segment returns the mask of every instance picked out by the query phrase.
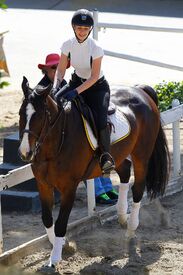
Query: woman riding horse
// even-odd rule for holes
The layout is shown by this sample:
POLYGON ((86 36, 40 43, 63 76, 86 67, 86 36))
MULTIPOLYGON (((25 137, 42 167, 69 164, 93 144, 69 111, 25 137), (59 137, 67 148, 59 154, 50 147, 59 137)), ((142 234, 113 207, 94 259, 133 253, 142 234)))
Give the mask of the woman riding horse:
POLYGON ((58 66, 54 83, 53 93, 58 104, 61 98, 63 97, 69 101, 75 99, 79 94, 91 109, 93 114, 98 132, 98 139, 100 150, 100 156, 99 161, 101 168, 103 174, 109 174, 115 167, 113 158, 109 152, 110 144, 110 134, 107 125, 107 114, 110 96, 110 90, 109 85, 104 76, 101 67, 102 60, 104 53, 102 48, 98 45, 96 41, 89 37, 89 36, 94 24, 93 16, 88 10, 82 9, 75 12, 71 22, 75 35, 75 37, 64 42, 61 48, 61 60, 58 66), (71 64, 74 67, 75 71, 69 84, 59 91, 57 91, 64 77, 68 62, 69 59, 71 64))

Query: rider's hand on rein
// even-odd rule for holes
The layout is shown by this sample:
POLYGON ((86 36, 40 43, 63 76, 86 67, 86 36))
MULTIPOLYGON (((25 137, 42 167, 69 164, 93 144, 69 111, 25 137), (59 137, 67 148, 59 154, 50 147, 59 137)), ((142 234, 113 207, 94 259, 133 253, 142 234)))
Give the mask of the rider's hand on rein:
POLYGON ((63 95, 64 99, 68 100, 66 101, 71 101, 77 97, 78 95, 78 93, 76 89, 72 89, 74 90, 71 90, 67 92, 63 95))

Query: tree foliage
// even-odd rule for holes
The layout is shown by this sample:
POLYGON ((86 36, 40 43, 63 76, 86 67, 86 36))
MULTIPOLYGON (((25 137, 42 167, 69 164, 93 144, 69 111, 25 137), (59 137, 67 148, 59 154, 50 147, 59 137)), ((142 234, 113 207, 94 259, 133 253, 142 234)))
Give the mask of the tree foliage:
POLYGON ((3 9, 7 9, 7 5, 5 4, 6 0, 0 0, 0 8, 3 9))

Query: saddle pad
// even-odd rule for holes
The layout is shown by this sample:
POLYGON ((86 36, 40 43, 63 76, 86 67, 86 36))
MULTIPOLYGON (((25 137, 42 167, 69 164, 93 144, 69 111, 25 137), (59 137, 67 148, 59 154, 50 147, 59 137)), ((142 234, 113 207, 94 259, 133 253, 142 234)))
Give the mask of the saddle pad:
MULTIPOLYGON (((130 134, 131 128, 130 130, 130 125, 127 119, 120 109, 118 108, 117 108, 115 113, 109 116, 108 117, 108 121, 112 123, 111 135, 110 140, 111 138, 111 145, 112 145, 118 142, 126 137, 130 134)), ((98 143, 92 131, 90 126, 83 116, 82 117, 86 134, 88 141, 92 149, 94 150, 98 147, 98 143)))

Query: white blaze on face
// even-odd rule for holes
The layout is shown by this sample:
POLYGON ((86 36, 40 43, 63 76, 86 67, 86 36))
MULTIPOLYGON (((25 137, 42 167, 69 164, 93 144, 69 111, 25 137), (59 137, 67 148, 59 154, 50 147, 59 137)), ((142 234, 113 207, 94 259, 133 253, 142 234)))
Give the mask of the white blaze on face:
MULTIPOLYGON (((24 133, 23 136, 19 149, 22 155, 24 156, 28 155, 27 154, 30 150, 28 135, 29 135, 28 133, 24 133)), ((35 112, 35 110, 32 104, 30 103, 29 102, 26 108, 26 123, 25 130, 29 130, 30 124, 30 119, 31 121, 32 116, 35 112)))

